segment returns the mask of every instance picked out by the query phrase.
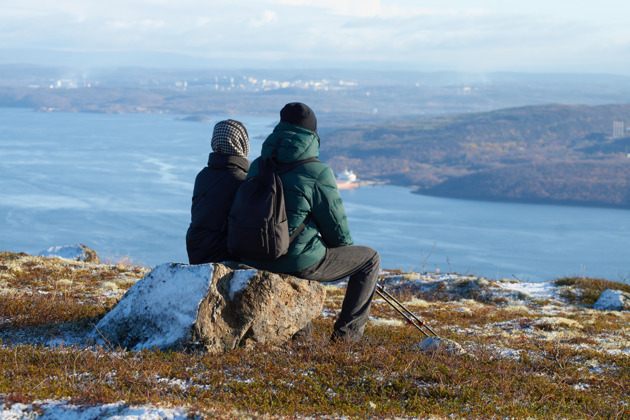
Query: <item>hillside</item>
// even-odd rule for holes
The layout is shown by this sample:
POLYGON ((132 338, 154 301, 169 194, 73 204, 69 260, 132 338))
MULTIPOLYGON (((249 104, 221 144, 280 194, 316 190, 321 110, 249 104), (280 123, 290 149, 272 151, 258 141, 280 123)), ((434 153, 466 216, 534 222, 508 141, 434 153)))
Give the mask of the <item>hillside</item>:
POLYGON ((613 121, 630 121, 630 104, 620 105, 585 106, 551 105, 523 107, 445 117, 392 122, 380 125, 365 125, 332 132, 323 140, 322 157, 338 171, 350 167, 365 178, 376 179, 396 184, 417 186, 420 193, 467 198, 630 207, 630 160, 626 156, 630 149, 630 138, 611 139, 613 121))
POLYGON ((0 418, 71 418, 79 420, 118 416, 138 418, 292 419, 433 418, 623 418, 629 417, 630 364, 629 311, 592 309, 604 289, 630 290, 629 285, 588 278, 568 278, 546 283, 524 283, 511 280, 491 280, 458 274, 382 272, 380 283, 443 337, 460 343, 466 354, 444 349, 422 351, 415 346, 425 338, 418 331, 402 323, 399 315, 379 297, 374 300, 364 339, 359 344, 327 341, 343 298, 345 283, 329 284, 324 309, 314 322, 314 338, 306 342, 295 341, 276 347, 261 344, 216 355, 194 352, 130 351, 110 346, 98 347, 88 338, 96 323, 111 309, 132 285, 150 271, 146 268, 119 264, 96 264, 0 251, 0 418))
POLYGON ((489 170, 484 170, 460 177, 449 179, 440 184, 422 191, 423 194, 468 199, 574 205, 608 206, 626 208, 630 208, 630 163, 620 159, 603 161, 593 160, 582 160, 574 162, 555 162, 539 164, 533 163, 515 165, 489 170))

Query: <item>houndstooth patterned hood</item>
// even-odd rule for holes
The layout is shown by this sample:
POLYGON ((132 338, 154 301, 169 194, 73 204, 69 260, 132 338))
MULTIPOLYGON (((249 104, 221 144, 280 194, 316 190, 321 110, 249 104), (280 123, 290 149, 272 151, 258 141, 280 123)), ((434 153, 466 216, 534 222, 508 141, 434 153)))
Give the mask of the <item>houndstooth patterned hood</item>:
POLYGON ((214 128, 211 144, 212 150, 217 153, 228 155, 233 155, 247 158, 249 151, 249 142, 247 130, 245 128, 239 121, 228 119, 217 123, 214 128))

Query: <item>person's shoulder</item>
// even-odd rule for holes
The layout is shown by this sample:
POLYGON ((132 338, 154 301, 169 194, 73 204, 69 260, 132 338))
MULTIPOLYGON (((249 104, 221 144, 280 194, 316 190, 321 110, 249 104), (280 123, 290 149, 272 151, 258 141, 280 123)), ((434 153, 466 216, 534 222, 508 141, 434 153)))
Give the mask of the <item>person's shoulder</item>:
POLYGON ((310 165, 310 171, 311 175, 315 182, 315 184, 324 187, 332 187, 337 188, 336 178, 333 171, 331 167, 321 161, 317 161, 306 165, 310 165))
POLYGON ((319 178, 323 172, 331 171, 332 172, 331 168, 320 160, 313 160, 308 162, 307 162, 300 166, 301 172, 305 173, 314 178, 319 178))

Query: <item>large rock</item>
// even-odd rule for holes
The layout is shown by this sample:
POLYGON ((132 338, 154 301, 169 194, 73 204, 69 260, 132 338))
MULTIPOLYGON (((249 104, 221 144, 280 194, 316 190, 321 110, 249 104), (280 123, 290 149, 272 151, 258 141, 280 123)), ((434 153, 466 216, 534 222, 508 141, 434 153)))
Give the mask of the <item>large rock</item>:
POLYGON ((71 260, 91 263, 100 264, 100 260, 96 252, 83 244, 78 244, 74 245, 54 246, 40 252, 38 255, 46 257, 54 257, 71 260))
POLYGON ((217 352, 255 343, 281 344, 304 327, 322 311, 325 295, 323 284, 256 270, 233 270, 221 264, 190 265, 174 264, 163 264, 154 269, 128 291, 115 308, 106 315, 96 327, 92 337, 101 342, 107 342, 135 350, 146 348, 172 349, 177 350, 193 347, 200 347, 209 352, 217 352))
POLYGON ((607 289, 602 292, 598 301, 594 304, 593 308, 599 310, 630 310, 630 294, 619 290, 613 290, 607 289))

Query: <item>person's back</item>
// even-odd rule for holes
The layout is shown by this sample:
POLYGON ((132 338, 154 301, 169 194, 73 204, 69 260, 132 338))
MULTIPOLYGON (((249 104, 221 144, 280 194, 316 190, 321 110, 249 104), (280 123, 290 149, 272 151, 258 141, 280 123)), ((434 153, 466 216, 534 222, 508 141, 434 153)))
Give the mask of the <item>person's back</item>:
MULTIPOLYGON (((275 260, 262 261, 242 260, 249 265, 274 272, 291 272, 307 268, 324 257, 327 247, 337 247, 353 244, 342 202, 337 189, 334 175, 330 167, 321 162, 310 162, 281 175, 290 231, 291 235, 302 222, 306 222, 305 228, 290 245, 288 253, 275 260)), ((271 158, 277 145, 277 162, 284 164, 319 156, 319 139, 316 133, 302 127, 285 122, 280 122, 264 143, 262 149, 261 157, 254 161, 248 173, 248 178, 255 176, 259 171, 258 159, 267 159, 271 158)))
MULTIPOLYGON (((334 327, 333 338, 360 339, 367 321, 379 271, 380 258, 377 252, 370 248, 353 244, 343 203, 331 168, 321 162, 309 162, 281 175, 290 234, 306 220, 306 226, 291 244, 287 254, 275 260, 269 261, 242 260, 249 266, 279 273, 287 273, 301 278, 324 282, 336 281, 350 275, 348 286, 341 313, 334 327)), ((264 142, 260 159, 276 158, 279 163, 288 163, 319 156, 320 142, 316 129, 316 119, 310 107, 300 103, 289 103, 282 109, 280 122, 264 142)), ((258 168, 256 159, 248 172, 248 178, 256 175, 258 168)))
POLYGON ((232 120, 220 121, 215 125, 211 144, 213 152, 209 156, 208 166, 200 171, 195 180, 192 200, 191 215, 191 222, 186 235, 186 245, 190 264, 198 264, 238 259, 229 253, 227 246, 227 221, 234 197, 238 189, 245 178, 249 167, 247 157, 249 153, 249 142, 247 132, 240 122, 232 120))

